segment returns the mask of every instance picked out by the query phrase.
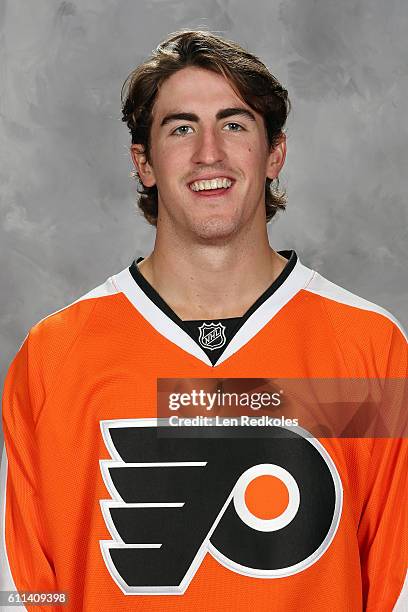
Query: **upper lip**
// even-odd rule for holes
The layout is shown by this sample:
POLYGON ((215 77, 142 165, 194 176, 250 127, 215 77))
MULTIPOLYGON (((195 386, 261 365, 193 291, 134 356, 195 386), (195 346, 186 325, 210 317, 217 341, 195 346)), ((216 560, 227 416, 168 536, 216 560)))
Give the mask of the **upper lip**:
POLYGON ((207 174, 200 177, 195 178, 187 183, 190 185, 193 183, 198 181, 209 180, 216 178, 227 178, 233 181, 235 180, 233 177, 228 174, 226 174, 221 171, 222 172, 207 174))

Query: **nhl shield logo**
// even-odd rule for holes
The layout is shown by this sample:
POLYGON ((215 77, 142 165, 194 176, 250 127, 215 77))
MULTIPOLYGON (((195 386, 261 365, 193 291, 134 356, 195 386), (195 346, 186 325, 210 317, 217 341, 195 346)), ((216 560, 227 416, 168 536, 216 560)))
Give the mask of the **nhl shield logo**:
POLYGON ((225 331, 226 327, 220 323, 204 323, 198 328, 200 332, 199 338, 199 342, 202 347, 206 349, 213 350, 217 349, 225 345, 226 340, 225 331))

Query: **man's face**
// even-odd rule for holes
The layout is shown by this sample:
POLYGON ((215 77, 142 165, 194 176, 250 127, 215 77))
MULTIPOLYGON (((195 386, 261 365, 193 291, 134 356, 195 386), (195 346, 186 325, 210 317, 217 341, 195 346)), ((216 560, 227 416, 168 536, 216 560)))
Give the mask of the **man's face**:
MULTIPOLYGON (((139 164, 139 173, 144 184, 150 186, 156 184, 159 198, 159 215, 157 227, 172 228, 177 235, 187 235, 192 239, 206 242, 223 241, 256 222, 265 229, 265 212, 264 193, 266 176, 273 178, 277 176, 285 158, 285 139, 270 154, 263 118, 239 98, 227 80, 219 74, 201 68, 189 67, 179 71, 164 81, 160 88, 152 111, 153 117, 151 132, 150 164, 146 165, 148 173, 144 173, 139 164), (209 190, 202 190, 203 185, 196 182, 215 178, 223 179, 223 187, 209 190)), ((136 157, 132 145, 132 153, 136 163, 136 157)))

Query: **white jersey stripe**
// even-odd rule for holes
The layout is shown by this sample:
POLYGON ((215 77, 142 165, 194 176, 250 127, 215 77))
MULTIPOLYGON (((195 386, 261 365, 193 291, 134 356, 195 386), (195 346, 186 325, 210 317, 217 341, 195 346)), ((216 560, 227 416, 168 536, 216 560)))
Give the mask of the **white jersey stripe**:
POLYGON ((113 281, 118 290, 122 292, 138 311, 160 334, 179 347, 211 367, 211 361, 201 347, 178 325, 171 320, 144 292, 138 285, 133 278, 128 268, 117 274, 113 277, 113 281))
POLYGON ((407 572, 403 586, 399 597, 393 609, 393 612, 407 612, 408 608, 408 569, 407 572))
POLYGON ((364 310, 375 312, 382 315, 392 321, 399 329, 407 341, 408 341, 407 335, 400 323, 390 312, 378 305, 356 295, 345 289, 322 277, 319 273, 315 273, 311 281, 306 288, 307 291, 311 292, 334 301, 364 310))
MULTIPOLYGON (((7 553, 5 534, 6 493, 8 466, 8 460, 5 445, 3 445, 3 450, 0 471, 0 498, 1 502, 0 519, 0 535, 1 539, 0 544, 0 592, 5 591, 16 591, 16 587, 12 575, 7 553)), ((12 611, 21 610, 26 610, 26 606, 6 606, 2 605, 0 610, 8 610, 12 611)))
POLYGON ((216 366, 223 362, 251 340, 264 326, 268 324, 279 311, 302 289, 306 288, 314 276, 315 272, 302 264, 298 259, 293 269, 288 277, 276 291, 260 305, 254 313, 248 318, 229 343, 217 362, 216 366))

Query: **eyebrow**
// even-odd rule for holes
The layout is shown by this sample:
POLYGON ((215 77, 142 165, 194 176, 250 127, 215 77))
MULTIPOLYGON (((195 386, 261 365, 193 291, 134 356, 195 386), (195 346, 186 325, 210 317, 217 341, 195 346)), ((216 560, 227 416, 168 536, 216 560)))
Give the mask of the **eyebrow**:
MULTIPOLYGON (((222 109, 217 112, 216 117, 217 121, 231 116, 243 116, 252 121, 256 122, 255 116, 252 112, 247 109, 239 107, 229 108, 222 109)), ((175 112, 166 115, 162 120, 160 126, 162 127, 169 123, 173 121, 182 120, 190 121, 195 122, 199 122, 199 117, 195 113, 185 112, 175 112)))

